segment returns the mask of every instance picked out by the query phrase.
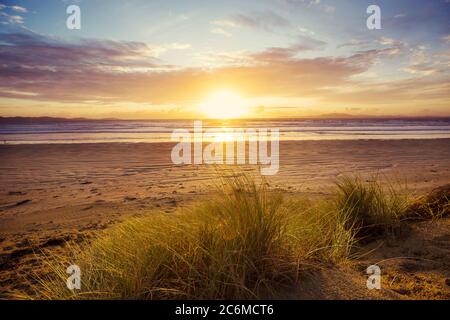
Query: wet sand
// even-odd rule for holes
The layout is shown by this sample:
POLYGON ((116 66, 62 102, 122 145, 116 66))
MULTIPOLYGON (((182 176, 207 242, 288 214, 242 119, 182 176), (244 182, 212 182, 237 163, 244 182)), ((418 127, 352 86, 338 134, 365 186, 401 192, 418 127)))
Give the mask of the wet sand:
MULTIPOLYGON (((70 222, 76 227, 76 219, 90 219, 89 207, 93 208, 110 205, 132 207, 135 202, 144 207, 175 207, 181 202, 196 200, 210 191, 216 168, 206 165, 189 165, 177 166, 171 163, 170 154, 173 143, 135 144, 106 143, 102 144, 24 145, 0 145, 0 233, 11 233, 37 229, 50 221, 61 220, 58 210, 66 211, 73 207, 75 212, 70 222)), ((288 193, 311 194, 327 194, 335 179, 344 174, 355 174, 366 176, 377 174, 383 178, 406 181, 411 189, 421 193, 450 181, 450 139, 436 140, 370 141, 311 141, 281 142, 280 147, 280 168, 277 175, 267 177, 272 186, 288 193)), ((258 168, 246 166, 233 166, 237 170, 259 172, 258 168)))

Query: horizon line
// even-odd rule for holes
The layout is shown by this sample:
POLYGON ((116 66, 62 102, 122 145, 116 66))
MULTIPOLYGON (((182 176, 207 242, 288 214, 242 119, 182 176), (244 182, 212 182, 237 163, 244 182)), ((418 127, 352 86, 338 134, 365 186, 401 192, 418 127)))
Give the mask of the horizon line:
POLYGON ((262 120, 270 121, 271 120, 320 120, 350 120, 354 119, 365 120, 403 120, 426 119, 433 120, 450 119, 450 115, 420 115, 414 116, 392 115, 361 115, 339 114, 322 114, 324 115, 287 117, 259 117, 227 118, 197 118, 193 117, 185 118, 127 118, 105 117, 100 118, 78 117, 43 116, 0 116, 0 121, 17 120, 45 120, 52 121, 50 120, 71 121, 189 121, 196 121, 194 120, 203 121, 229 121, 262 120))

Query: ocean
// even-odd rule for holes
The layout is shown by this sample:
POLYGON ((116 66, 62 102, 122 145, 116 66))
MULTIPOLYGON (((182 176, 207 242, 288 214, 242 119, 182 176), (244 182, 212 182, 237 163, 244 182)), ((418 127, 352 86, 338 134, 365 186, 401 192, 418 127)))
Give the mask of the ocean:
MULTIPOLYGON (((394 139, 427 139, 450 138, 450 118, 440 119, 351 119, 287 120, 283 119, 271 120, 261 120, 203 121, 203 129, 216 134, 218 139, 227 136, 236 129, 278 129, 280 134, 280 140, 350 140, 373 139, 389 140, 394 139)), ((110 142, 136 143, 143 142, 170 142, 172 133, 175 129, 184 129, 193 131, 194 120, 84 120, 32 119, 8 121, 5 117, 0 123, 0 143, 7 144, 99 143, 110 142)))

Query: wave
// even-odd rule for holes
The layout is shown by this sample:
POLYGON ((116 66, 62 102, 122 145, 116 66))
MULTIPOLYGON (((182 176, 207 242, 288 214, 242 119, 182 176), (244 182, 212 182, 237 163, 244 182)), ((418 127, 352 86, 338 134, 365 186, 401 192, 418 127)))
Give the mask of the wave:
MULTIPOLYGON (((378 119, 328 120, 244 120, 222 121, 202 121, 203 129, 219 135, 239 129, 244 130, 248 128, 261 129, 278 129, 282 140, 355 139, 415 139, 450 138, 450 120, 413 120, 395 119, 382 120, 378 119)), ((125 120, 89 121, 77 121, 20 123, 2 124, 0 128, 0 141, 11 144, 26 143, 60 143, 97 142, 160 142, 171 141, 171 133, 176 129, 193 130, 193 121, 182 120, 164 121, 160 120, 130 121, 125 120)))

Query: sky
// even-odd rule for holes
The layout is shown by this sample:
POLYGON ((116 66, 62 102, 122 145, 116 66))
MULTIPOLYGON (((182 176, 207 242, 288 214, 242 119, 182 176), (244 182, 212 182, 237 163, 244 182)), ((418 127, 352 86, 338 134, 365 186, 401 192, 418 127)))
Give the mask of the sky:
POLYGON ((134 119, 173 118, 189 118, 239 116, 268 118, 281 117, 285 118, 346 115, 361 116, 450 116, 450 0, 368 0, 239 0, 216 1, 184 0, 44 0, 12 1, 0 0, 0 116, 39 116, 134 119), (66 27, 67 6, 77 4, 81 11, 81 30, 71 30, 66 27), (381 8, 381 30, 369 30, 366 25, 368 6, 374 4, 381 8))

